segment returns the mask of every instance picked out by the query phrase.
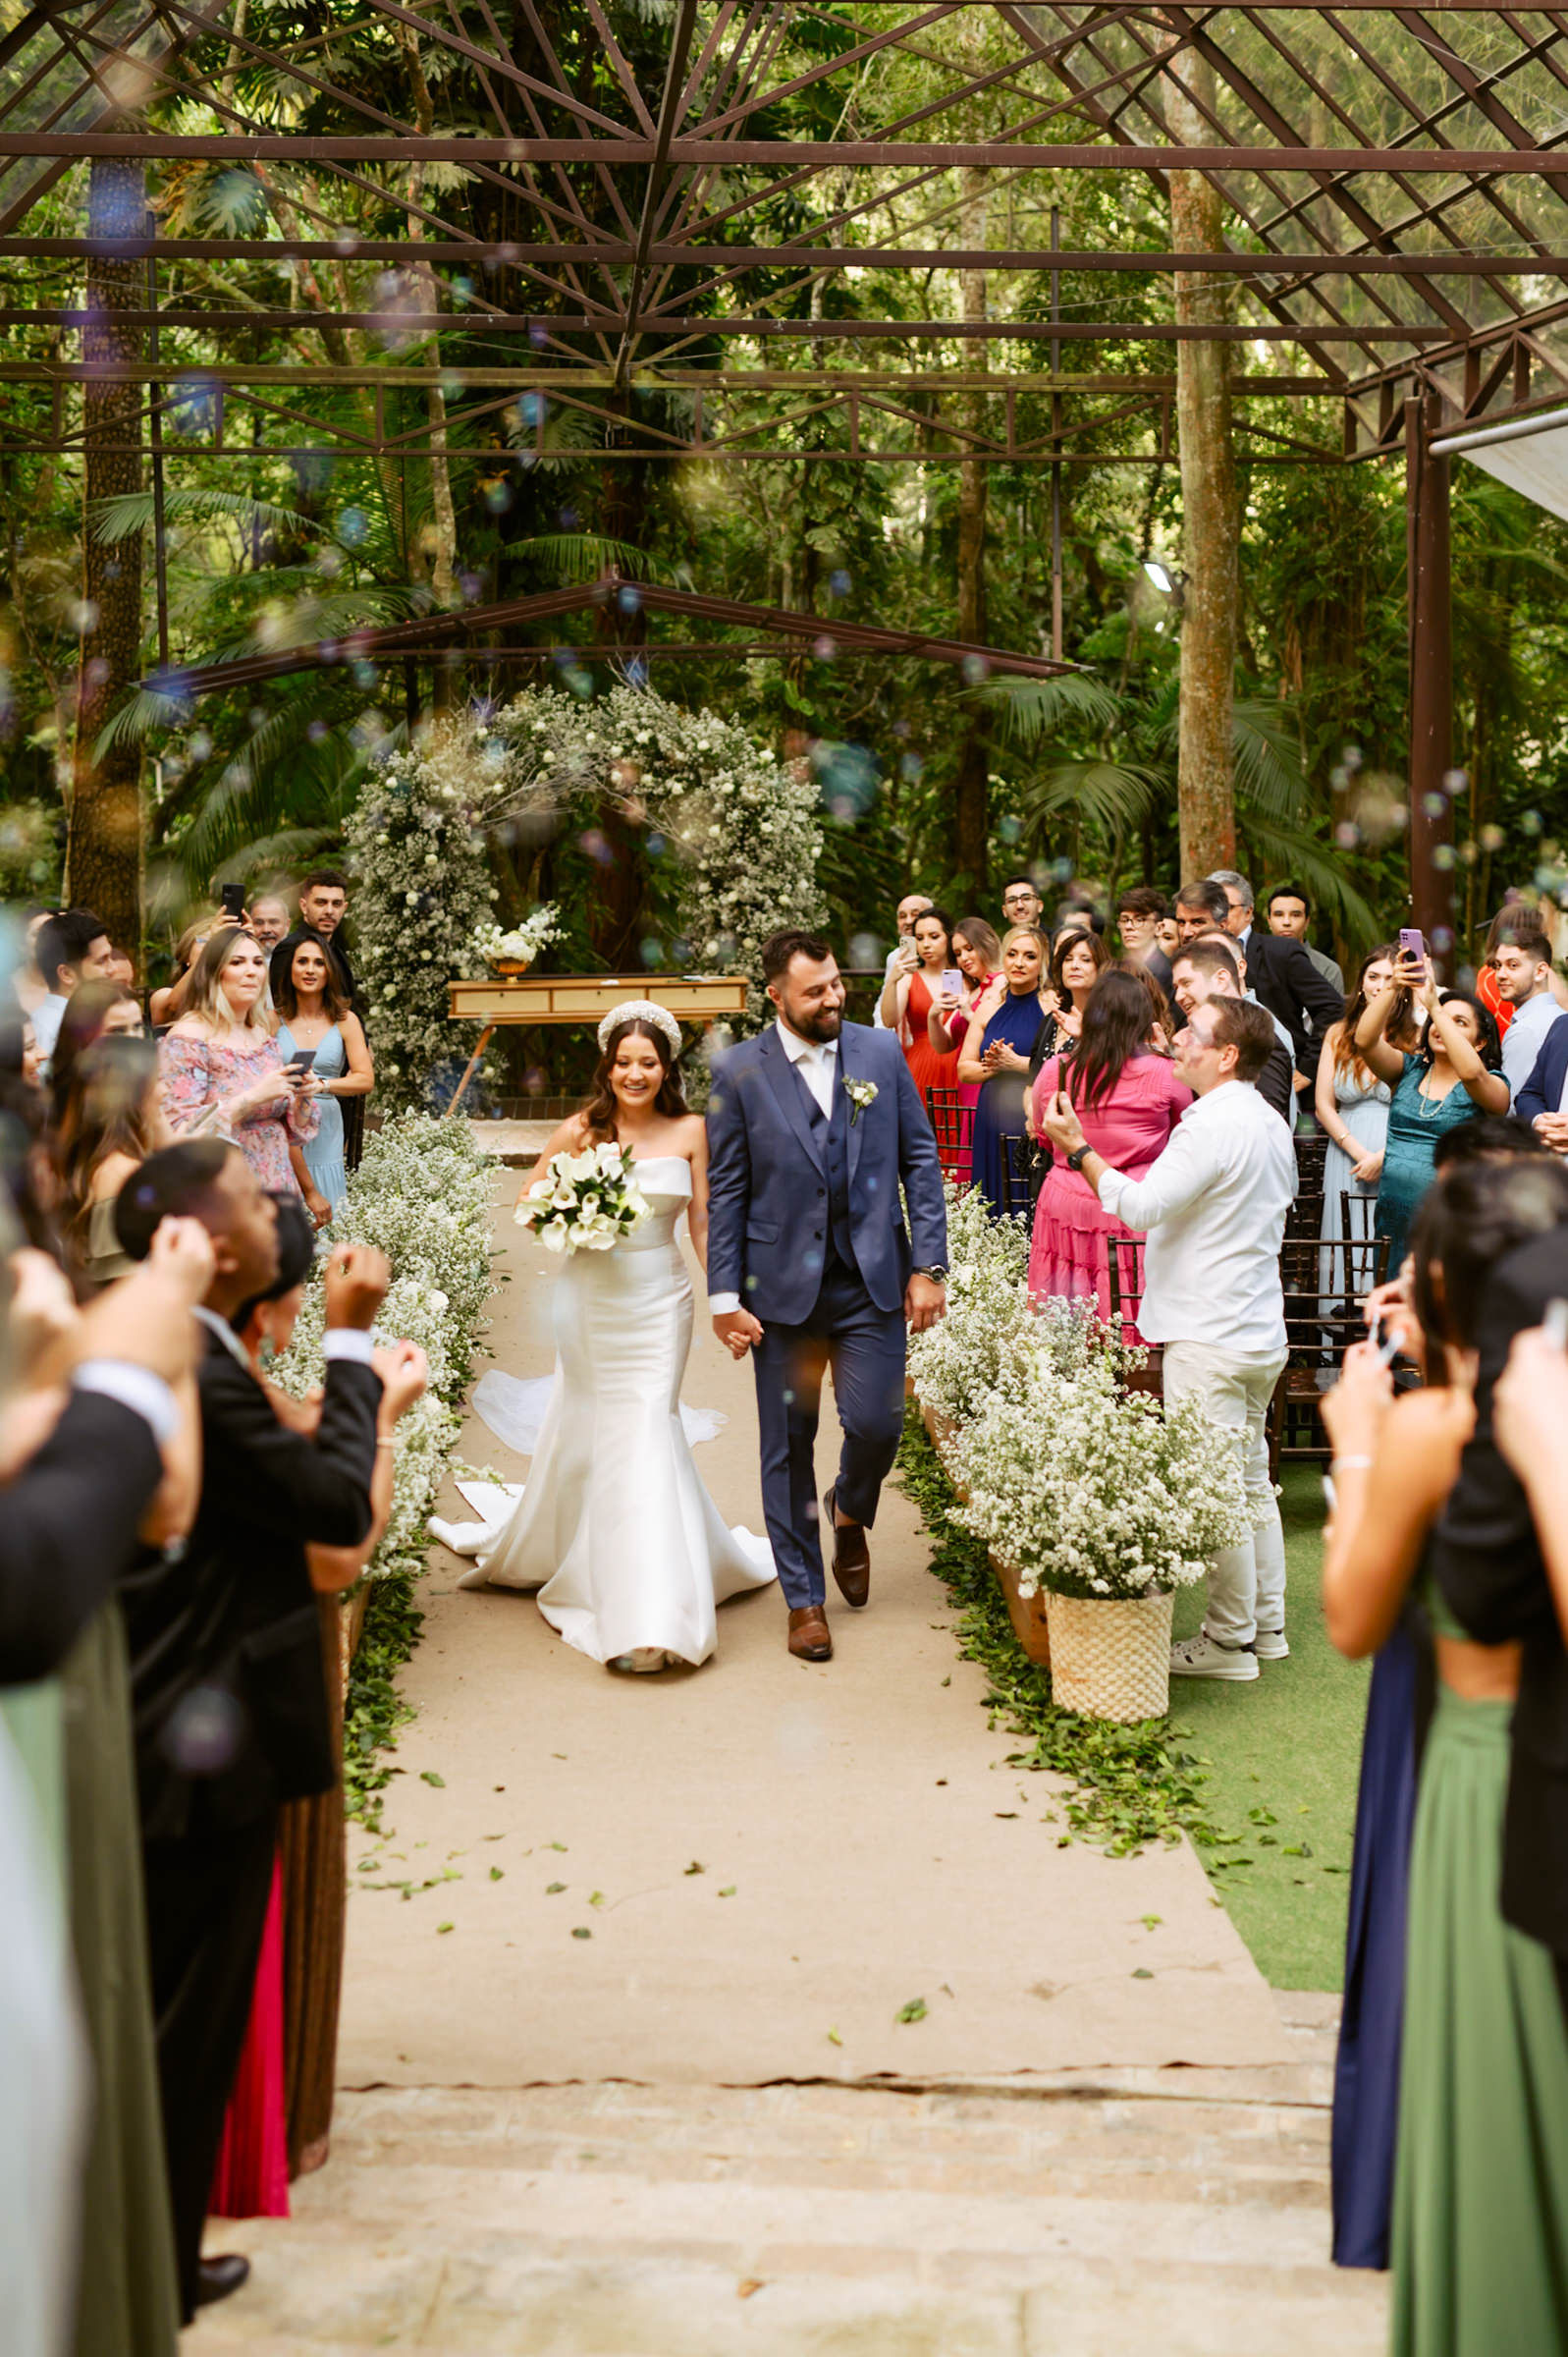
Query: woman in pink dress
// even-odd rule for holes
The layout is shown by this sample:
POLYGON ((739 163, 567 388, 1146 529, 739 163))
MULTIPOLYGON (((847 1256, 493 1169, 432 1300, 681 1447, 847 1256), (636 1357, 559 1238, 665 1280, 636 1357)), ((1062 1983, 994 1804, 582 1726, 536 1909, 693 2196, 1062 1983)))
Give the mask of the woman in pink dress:
MULTIPOLYGON (((1001 974, 1000 940, 985 918, 968 917, 953 926, 951 933, 951 965, 963 975, 963 987, 958 993, 940 992, 928 1014, 928 1040, 938 1054, 956 1058, 962 1041, 988 989, 1001 974)), ((958 1082, 962 1105, 968 1109, 969 1120, 960 1124, 963 1143, 943 1151, 943 1170, 960 1186, 970 1183, 971 1154, 968 1139, 981 1085, 958 1082)))
MULTIPOLYGON (((1169 1058, 1153 1045, 1154 1015, 1151 998, 1138 974, 1115 966, 1102 974, 1087 997, 1077 1048, 1070 1058, 1054 1057, 1043 1066, 1034 1085, 1032 1107, 1035 1131, 1044 1135, 1042 1111, 1059 1087, 1067 1092, 1093 1150, 1118 1170, 1138 1178, 1155 1162, 1192 1095, 1176 1077, 1169 1058)), ((1058 1157, 1047 1174, 1036 1206, 1029 1271, 1030 1290, 1038 1301, 1054 1295, 1092 1299, 1108 1322, 1110 1310, 1107 1238, 1135 1233, 1102 1208, 1093 1188, 1058 1157)))
POLYGON ((159 1042, 160 1079, 164 1115, 176 1138, 214 1131, 237 1144, 269 1191, 300 1194, 289 1151, 291 1137, 300 1144, 315 1134, 319 1116, 310 1100, 320 1089, 314 1074, 287 1068, 261 1006, 268 971, 265 952, 248 932, 236 926, 215 930, 199 953, 191 975, 187 1012, 159 1042))

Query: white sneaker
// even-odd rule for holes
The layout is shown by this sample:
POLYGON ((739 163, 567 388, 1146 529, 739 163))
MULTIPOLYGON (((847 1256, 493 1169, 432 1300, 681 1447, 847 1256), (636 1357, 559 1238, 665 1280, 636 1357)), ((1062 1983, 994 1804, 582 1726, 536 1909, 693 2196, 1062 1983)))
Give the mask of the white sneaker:
POLYGON ((1194 1637, 1171 1645, 1169 1669, 1171 1676, 1188 1676, 1238 1681, 1255 1680, 1259 1674, 1257 1656, 1251 1648, 1230 1648, 1217 1643, 1204 1630, 1194 1637))
POLYGON ((1290 1649, 1283 1627, 1276 1629, 1266 1629, 1261 1626, 1256 1630, 1255 1651, 1258 1661, 1274 1661, 1288 1658, 1290 1649))

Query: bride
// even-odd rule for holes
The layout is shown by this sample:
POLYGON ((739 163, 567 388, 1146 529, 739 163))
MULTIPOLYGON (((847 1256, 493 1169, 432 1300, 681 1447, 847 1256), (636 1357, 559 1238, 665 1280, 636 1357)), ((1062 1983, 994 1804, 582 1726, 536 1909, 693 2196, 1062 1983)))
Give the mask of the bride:
POLYGON ((600 1055, 589 1105, 553 1133, 525 1186, 542 1178, 552 1155, 617 1139, 633 1162, 651 1215, 608 1252, 579 1252, 566 1258, 553 1302, 558 1368, 524 1493, 492 1549, 459 1584, 539 1589, 539 1610, 569 1645, 620 1672, 703 1663, 716 1649, 716 1604, 776 1576, 767 1540, 726 1527, 697 1473, 682 1426, 679 1393, 692 1336, 694 1296, 675 1230, 683 1209, 697 1259, 707 1259, 707 1149, 705 1124, 686 1110, 676 1066, 681 1034, 672 1014, 649 1001, 629 1001, 615 1009, 598 1027, 600 1055))

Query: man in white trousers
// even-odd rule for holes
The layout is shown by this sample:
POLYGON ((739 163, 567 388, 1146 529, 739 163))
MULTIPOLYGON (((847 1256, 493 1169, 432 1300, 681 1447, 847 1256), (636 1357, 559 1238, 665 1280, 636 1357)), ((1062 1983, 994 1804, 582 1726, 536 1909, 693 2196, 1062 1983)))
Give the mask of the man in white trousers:
POLYGON ((1297 1184, 1291 1131, 1254 1086, 1275 1045, 1272 1018, 1249 1001, 1223 997, 1193 1006, 1175 1045, 1176 1070, 1195 1093, 1164 1150, 1141 1179, 1132 1179, 1088 1148, 1072 1103, 1059 1092, 1044 1119, 1054 1148, 1095 1187, 1103 1207, 1147 1236, 1139 1329, 1147 1342, 1163 1345, 1163 1395, 1169 1402, 1196 1396, 1212 1419, 1236 1431, 1253 1529, 1247 1541, 1220 1554, 1210 1567, 1204 1629, 1171 1649, 1172 1675, 1255 1680, 1260 1660, 1283 1659, 1289 1652, 1284 1629, 1285 1566, 1282 1528, 1269 1469, 1265 1424, 1268 1407, 1287 1355, 1279 1258, 1285 1217, 1297 1184))

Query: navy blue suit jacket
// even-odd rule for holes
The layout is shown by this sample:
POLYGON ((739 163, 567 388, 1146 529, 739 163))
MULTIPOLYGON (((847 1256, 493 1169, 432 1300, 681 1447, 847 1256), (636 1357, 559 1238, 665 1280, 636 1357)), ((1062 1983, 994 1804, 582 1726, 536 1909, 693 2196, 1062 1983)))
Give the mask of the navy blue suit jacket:
POLYGON ((1544 1035, 1534 1067, 1516 1095, 1512 1110, 1519 1118, 1532 1123, 1542 1112, 1557 1112, 1568 1070, 1568 1013, 1560 1015, 1544 1035))
MULTIPOLYGON (((709 1109, 709 1225, 707 1278, 710 1294, 732 1291, 763 1323, 803 1324, 820 1291, 827 1222, 825 1146, 811 1122, 808 1095, 772 1023, 759 1037, 736 1045, 716 1068, 709 1109)), ((935 1137, 895 1033, 845 1023, 838 1044, 838 1087, 848 1080, 870 1081, 878 1093, 850 1126, 848 1139, 850 1233, 862 1281, 876 1308, 892 1313, 901 1306, 910 1268, 946 1262, 946 1213, 935 1137), (901 1178, 908 1207, 908 1233, 898 1189, 901 1178)))

